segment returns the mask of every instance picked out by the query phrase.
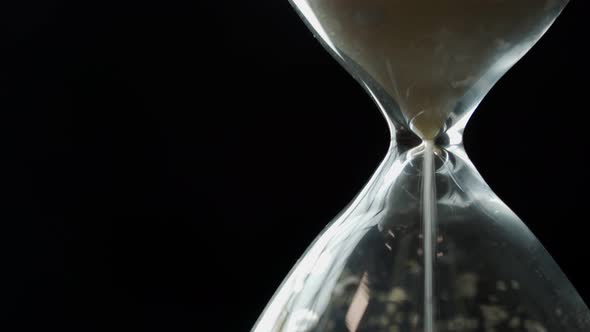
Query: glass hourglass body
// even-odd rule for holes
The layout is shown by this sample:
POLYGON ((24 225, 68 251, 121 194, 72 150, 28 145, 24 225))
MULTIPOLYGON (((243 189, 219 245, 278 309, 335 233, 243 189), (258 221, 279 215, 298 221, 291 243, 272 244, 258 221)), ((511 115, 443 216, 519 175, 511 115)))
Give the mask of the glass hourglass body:
POLYGON ((534 332, 557 331, 590 331, 590 312, 573 287, 541 244, 518 217, 493 193, 465 154, 462 143, 463 130, 471 114, 498 79, 528 51, 550 26, 566 4, 568 0, 292 0, 293 5, 326 48, 361 84, 374 100, 388 122, 392 138, 387 156, 364 189, 321 233, 289 274, 253 328, 254 332, 361 331, 377 332, 436 331, 521 331, 534 332))

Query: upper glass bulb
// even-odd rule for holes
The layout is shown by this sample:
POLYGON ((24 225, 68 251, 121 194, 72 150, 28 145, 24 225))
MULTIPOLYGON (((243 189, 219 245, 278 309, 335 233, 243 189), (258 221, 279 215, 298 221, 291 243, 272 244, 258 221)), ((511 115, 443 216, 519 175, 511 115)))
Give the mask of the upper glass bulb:
POLYGON ((402 114, 402 124, 409 126, 423 139, 432 139, 445 130, 445 123, 453 113, 459 117, 472 111, 495 82, 515 63, 520 59, 541 36, 566 4, 567 0, 448 0, 444 1, 422 0, 292 0, 324 42, 355 76, 378 85, 390 97, 394 100, 402 114))

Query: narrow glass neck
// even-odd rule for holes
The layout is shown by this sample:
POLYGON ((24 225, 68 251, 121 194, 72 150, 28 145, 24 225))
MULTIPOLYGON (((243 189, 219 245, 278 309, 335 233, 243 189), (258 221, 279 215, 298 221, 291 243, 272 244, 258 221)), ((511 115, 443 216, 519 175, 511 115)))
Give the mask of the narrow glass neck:
MULTIPOLYGON (((396 146, 403 152, 422 144, 423 140, 412 128, 411 119, 407 119, 404 115, 399 106, 391 96, 384 92, 382 88, 374 83, 370 78, 362 77, 358 80, 365 90, 371 97, 381 112, 387 123, 390 131, 392 146, 396 146)), ((443 122, 440 133, 431 140, 438 146, 444 148, 452 146, 462 146, 464 129, 475 107, 458 115, 450 111, 447 120, 443 122)))
MULTIPOLYGON (((390 126, 391 138, 391 147, 400 153, 403 153, 419 146, 423 144, 425 140, 421 138, 411 130, 401 126, 397 128, 394 126, 390 126)), ((463 149, 463 133, 464 127, 454 126, 436 137, 433 142, 436 147, 448 150, 453 150, 458 148, 463 149)))

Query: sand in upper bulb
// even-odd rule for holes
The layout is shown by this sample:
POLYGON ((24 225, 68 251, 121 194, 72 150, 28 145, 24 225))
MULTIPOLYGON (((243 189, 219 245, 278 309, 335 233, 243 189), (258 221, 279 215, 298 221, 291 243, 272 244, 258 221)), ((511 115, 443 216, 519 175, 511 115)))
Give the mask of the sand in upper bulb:
MULTIPOLYGON (((433 139, 440 131, 446 119, 469 89, 508 51, 531 39, 531 34, 539 30, 539 17, 554 8, 547 4, 552 1, 532 0, 447 0, 443 1, 423 0, 306 0, 334 45, 359 65, 397 101, 404 115, 416 133, 424 139, 433 139)), ((555 7, 564 0, 553 0, 555 7)))

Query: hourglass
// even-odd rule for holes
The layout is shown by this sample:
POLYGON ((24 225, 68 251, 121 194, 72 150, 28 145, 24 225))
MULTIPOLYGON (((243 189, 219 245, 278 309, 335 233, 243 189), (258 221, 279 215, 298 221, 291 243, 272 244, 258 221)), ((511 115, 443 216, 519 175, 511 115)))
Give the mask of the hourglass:
POLYGON ((392 135, 391 145, 385 159, 363 190, 327 227, 307 250, 278 290, 253 328, 254 332, 366 331, 370 332, 503 331, 549 332, 590 331, 590 312, 573 287, 540 243, 519 218, 495 195, 472 165, 462 146, 462 132, 471 114, 492 86, 534 45, 568 2, 563 0, 291 0, 294 6, 323 45, 361 84, 384 114, 392 135))

